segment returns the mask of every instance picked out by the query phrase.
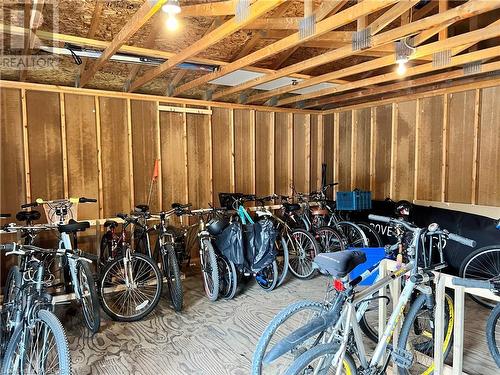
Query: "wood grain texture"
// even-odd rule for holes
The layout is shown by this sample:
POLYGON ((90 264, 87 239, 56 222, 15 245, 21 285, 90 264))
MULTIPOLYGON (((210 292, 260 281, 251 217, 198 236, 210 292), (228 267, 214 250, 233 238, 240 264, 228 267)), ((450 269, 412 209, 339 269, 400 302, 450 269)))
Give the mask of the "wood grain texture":
POLYGON ((324 133, 323 116, 319 115, 310 115, 310 140, 311 138, 310 147, 310 191, 318 191, 321 187, 321 169, 324 162, 324 133))
POLYGON ((482 89, 481 117, 480 122, 478 180, 478 196, 477 203, 484 205, 500 206, 500 120, 500 107, 499 103, 500 97, 500 86, 482 89))
POLYGON ((442 148, 443 134, 442 130, 443 118, 443 96, 434 96, 436 97, 425 98, 421 99, 420 115, 420 131, 418 135, 419 142, 418 165, 417 194, 416 199, 440 201, 441 197, 442 171, 441 167, 442 161, 442 148))
POLYGON ((339 115, 339 152, 338 156, 339 164, 338 172, 339 180, 338 191, 351 191, 351 162, 352 128, 352 111, 347 112, 341 112, 339 115))
MULTIPOLYGON (((98 173, 96 129, 94 97, 71 94, 65 94, 65 108, 67 156, 68 180, 68 192, 70 197, 86 197, 99 199, 98 180, 98 173)), ((95 204, 83 204, 78 207, 78 219, 94 219, 99 217, 99 206, 102 202, 95 204)))
POLYGON ((212 186, 211 175, 211 159, 209 119, 207 115, 191 114, 186 114, 187 132, 188 170, 188 180, 189 202, 196 208, 207 207, 209 203, 212 203, 211 184, 212 186))
POLYGON ((274 194, 274 113, 256 111, 255 117, 256 115, 255 126, 255 192, 258 196, 274 194))
POLYGON ((355 155, 353 162, 354 168, 352 172, 354 185, 353 187, 362 190, 370 190, 370 140, 371 112, 370 108, 355 110, 353 116, 355 120, 353 127, 353 131, 356 135, 353 143, 354 145, 353 155, 355 155))
MULTIPOLYGON (((324 130, 323 139, 323 145, 324 163, 326 163, 326 182, 331 183, 336 182, 334 178, 335 158, 334 151, 335 153, 335 147, 334 136, 335 132, 334 125, 334 120, 335 114, 323 115, 323 126, 324 130)), ((333 191, 331 188, 328 192, 328 196, 333 199, 333 191)))
MULTIPOLYGON (((133 165, 134 177, 134 186, 135 204, 146 204, 148 199, 155 161, 159 156, 157 153, 157 143, 158 143, 156 127, 157 115, 156 103, 151 102, 131 100, 131 116, 132 138, 133 165)), ((161 207, 157 194, 158 184, 154 183, 152 191, 150 205, 151 210, 155 211, 159 211, 161 207)))
POLYGON ((372 191, 372 199, 383 200, 390 195, 390 179, 391 157, 391 146, 392 140, 391 136, 392 128, 392 105, 384 105, 386 106, 374 107, 374 148, 371 153, 372 157, 374 159, 374 185, 372 191))
POLYGON ((131 210, 130 203, 130 181, 129 176, 130 170, 128 160, 127 111, 126 100, 113 98, 99 97, 100 113, 101 135, 102 165, 103 195, 104 200, 103 205, 105 217, 113 217, 120 212, 128 212, 131 210))
POLYGON ((275 181, 275 192, 278 194, 287 195, 291 193, 290 185, 292 182, 292 151, 292 142, 293 138, 292 127, 292 114, 276 113, 275 124, 275 135, 274 139, 275 155, 275 173, 274 177, 275 181))
POLYGON ((302 192, 308 192, 310 187, 310 115, 294 114, 293 119, 293 182, 297 191, 302 192))
POLYGON ((472 179, 473 159, 474 137, 474 116, 475 94, 474 90, 469 91, 449 94, 448 114, 449 118, 447 138, 447 145, 448 153, 447 162, 447 173, 448 177, 446 181, 445 201, 449 202, 466 203, 472 203, 472 179))
POLYGON ((393 199, 398 200, 402 199, 413 200, 414 186, 415 162, 415 152, 416 112, 416 101, 409 101, 398 103, 398 113, 395 132, 395 148, 394 152, 395 156, 393 199))
POLYGON ((255 190, 255 111, 251 110, 234 110, 234 117, 235 155, 235 191, 247 194, 253 194, 255 190))
POLYGON ((232 118, 233 114, 231 109, 213 108, 212 117, 212 146, 213 180, 213 202, 218 204, 218 194, 221 192, 233 192, 234 182, 232 180, 234 177, 232 155, 234 136, 232 118))
POLYGON ((64 197, 62 156, 61 125, 59 99, 59 95, 55 93, 50 93, 35 91, 27 91, 26 95, 27 105, 28 140, 29 144, 31 185, 32 199, 40 198, 47 199, 56 199, 64 197))

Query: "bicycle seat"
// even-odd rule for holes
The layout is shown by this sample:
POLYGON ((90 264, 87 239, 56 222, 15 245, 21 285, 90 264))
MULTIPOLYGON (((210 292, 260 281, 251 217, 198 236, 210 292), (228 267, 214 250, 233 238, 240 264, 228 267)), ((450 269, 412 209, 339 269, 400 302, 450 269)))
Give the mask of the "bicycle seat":
POLYGON ((108 228, 108 227, 112 228, 116 228, 118 225, 118 223, 116 221, 112 220, 106 220, 104 224, 104 228, 108 228))
POLYGON ((329 200, 325 200, 327 201, 324 201, 325 206, 327 206, 331 211, 335 211, 336 207, 336 201, 329 200))
POLYGON ((58 225, 58 229, 60 233, 75 233, 81 231, 83 231, 90 227, 90 223, 88 222, 78 222, 72 219, 70 219, 68 223, 69 224, 62 225, 58 225))
POLYGON ((171 207, 173 208, 171 209, 179 209, 188 208, 192 205, 188 203, 188 204, 172 203, 171 207))
POLYGON ((9 218, 11 217, 11 215, 7 213, 0 213, 0 219, 9 218))
POLYGON ((16 214, 16 220, 21 221, 34 221, 39 220, 41 216, 40 212, 36 210, 31 210, 33 211, 21 211, 16 214))
POLYGON ((286 212, 291 212, 296 211, 301 209, 301 206, 298 204, 283 203, 283 206, 286 212))
POLYGON ((139 212, 144 213, 149 212, 149 206, 144 204, 139 204, 141 205, 136 205, 134 209, 135 212, 139 212))
POLYGON ((346 251, 342 251, 331 253, 320 253, 314 258, 314 262, 320 269, 320 270, 325 272, 336 278, 342 278, 349 274, 355 267, 366 262, 366 254, 362 251, 344 250, 346 251))

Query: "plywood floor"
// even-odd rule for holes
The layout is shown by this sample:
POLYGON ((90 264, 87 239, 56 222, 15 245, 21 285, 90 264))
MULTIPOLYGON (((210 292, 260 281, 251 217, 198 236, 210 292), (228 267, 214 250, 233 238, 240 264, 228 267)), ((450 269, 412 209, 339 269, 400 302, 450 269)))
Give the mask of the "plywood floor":
MULTIPOLYGON (((79 375, 96 374, 116 375, 133 374, 177 375, 186 374, 249 374, 252 354, 261 332, 276 313, 290 303, 302 299, 322 300, 326 278, 320 277, 307 281, 291 279, 285 285, 270 293, 265 292, 252 283, 234 300, 211 303, 204 297, 200 277, 188 277, 185 281, 185 310, 181 313, 175 313, 169 306, 166 292, 157 309, 143 321, 132 323, 120 323, 109 320, 104 314, 100 332, 92 337, 88 336, 85 329, 80 326, 80 312, 72 308, 58 307, 58 312, 68 331, 74 372, 79 375)), ((468 299, 466 315, 470 319, 466 324, 464 369, 467 373, 481 375, 498 374, 498 370, 489 356, 485 343, 484 328, 488 311, 468 299)))

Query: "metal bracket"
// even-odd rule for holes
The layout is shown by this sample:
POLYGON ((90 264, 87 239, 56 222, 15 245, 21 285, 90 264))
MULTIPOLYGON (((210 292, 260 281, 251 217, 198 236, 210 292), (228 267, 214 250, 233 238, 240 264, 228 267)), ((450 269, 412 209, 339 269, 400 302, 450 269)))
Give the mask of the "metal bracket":
POLYGON ((481 61, 476 61, 472 62, 464 64, 463 69, 464 76, 465 75, 469 75, 479 73, 481 72, 481 65, 482 65, 481 61))
POLYGON ((414 51, 414 48, 412 47, 413 43, 413 39, 405 39, 407 40, 396 41, 395 44, 396 61, 403 60, 407 61, 414 51))
POLYGON ((131 84, 131 81, 127 79, 127 81, 125 82, 123 91, 126 92, 128 92, 130 88, 131 84))
POLYGON ((371 31, 370 27, 368 27, 364 29, 359 31, 353 32, 352 39, 352 49, 353 51, 357 51, 365 49, 371 47, 371 31))
POLYGON ((297 102, 296 106, 294 107, 298 109, 303 109, 305 105, 305 101, 304 100, 297 102))
POLYGON ((316 22, 316 18, 315 14, 311 14, 313 15, 300 19, 299 24, 299 37, 300 39, 304 39, 314 34, 315 32, 316 22))
POLYGON ((172 97, 174 90, 174 88, 170 83, 167 87, 165 94, 165 95, 170 97, 171 95, 172 97))
POLYGON ((276 96, 274 96, 270 98, 265 104, 265 105, 270 106, 276 106, 278 101, 278 97, 276 96))
POLYGON ((208 89, 204 92, 203 97, 203 99, 208 101, 212 100, 212 96, 214 89, 208 89))
POLYGON ((241 93, 238 98, 238 101, 236 101, 240 104, 245 104, 248 98, 247 94, 241 93))
POLYGON ((238 22, 242 22, 246 20, 250 14, 250 8, 249 10, 250 4, 250 0, 238 0, 236 5, 236 9, 235 14, 237 23, 238 22))
POLYGON ((443 51, 437 52, 432 55, 432 66, 435 67, 443 67, 448 65, 451 61, 451 55, 452 51, 450 50, 447 50, 443 51))

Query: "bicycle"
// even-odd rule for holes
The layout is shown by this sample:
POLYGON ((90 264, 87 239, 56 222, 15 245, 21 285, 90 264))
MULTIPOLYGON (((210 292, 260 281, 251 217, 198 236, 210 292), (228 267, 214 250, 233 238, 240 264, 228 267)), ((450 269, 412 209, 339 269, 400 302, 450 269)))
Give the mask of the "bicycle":
POLYGON ((52 374, 69 375, 71 371, 71 363, 68 343, 64 329, 61 323, 53 313, 52 297, 46 292, 46 288, 53 281, 53 275, 46 276, 47 260, 56 256, 66 256, 67 249, 55 250, 49 250, 30 245, 18 245, 14 243, 10 244, 0 245, 0 250, 6 251, 6 255, 16 255, 21 258, 19 274, 16 278, 17 285, 7 287, 8 293, 5 298, 1 313, 3 317, 2 322, 0 339, 4 342, 3 347, 7 344, 0 373, 4 375, 17 374, 52 374))
POLYGON ((43 206, 49 224, 44 227, 56 228, 59 233, 59 241, 58 248, 67 250, 62 258, 63 262, 63 274, 65 282, 66 292, 73 291, 76 301, 81 305, 85 324, 92 333, 98 332, 100 327, 100 321, 99 300, 92 271, 90 267, 92 261, 83 256, 81 251, 78 248, 77 233, 88 229, 90 226, 89 222, 76 222, 78 204, 89 203, 96 203, 97 199, 83 198, 75 198, 51 200, 47 201, 39 198, 34 202, 21 205, 23 209, 32 207, 43 206), (70 280, 70 284, 65 281, 70 280))
MULTIPOLYGON (((361 251, 350 251, 322 254, 315 260, 319 267, 334 277, 337 294, 330 310, 297 330, 274 346, 264 359, 265 363, 270 362, 291 350, 299 344, 309 339, 314 340, 313 345, 297 358, 285 373, 289 375, 294 374, 325 372, 333 367, 338 374, 342 369, 347 373, 355 373, 359 371, 372 374, 385 374, 391 356, 400 374, 406 374, 413 364, 416 351, 428 356, 433 355, 433 329, 434 301, 431 283, 434 277, 433 271, 440 270, 446 266, 443 260, 441 238, 446 238, 473 247, 476 242, 440 229, 435 223, 426 228, 420 228, 401 220, 373 215, 368 215, 371 220, 379 221, 392 225, 400 225, 413 233, 411 245, 407 248, 410 261, 406 264, 401 264, 399 269, 380 279, 371 286, 361 291, 354 289, 365 276, 362 275, 349 282, 348 274, 358 265, 366 262, 366 255, 361 251), (358 320, 363 311, 376 292, 383 290, 395 279, 401 278, 408 272, 409 276, 383 332, 379 334, 379 340, 371 358, 367 358, 358 320), (423 251, 421 240, 426 236, 439 236, 439 263, 433 262, 433 246, 430 240, 428 254, 423 251), (416 290, 421 292, 413 301, 405 317, 397 345, 389 343, 399 321, 416 290), (431 323, 430 327, 420 327, 420 319, 427 314, 431 323), (360 364, 357 369, 353 359, 354 353, 358 357, 360 364), (417 342, 418 337, 426 340, 423 342, 417 342), (391 355, 383 358, 387 350, 391 355), (409 338, 414 333, 416 338, 409 338)), ((446 336, 443 348, 444 359, 451 348, 452 313, 448 310, 445 321, 446 336)), ((424 370, 428 372, 433 371, 433 362, 424 370)))
POLYGON ((103 310, 114 320, 128 322, 140 320, 152 312, 159 302, 161 295, 163 279, 162 274, 154 260, 147 255, 133 251, 131 246, 127 239, 127 229, 129 225, 138 223, 138 218, 120 212, 117 217, 123 220, 121 231, 117 235, 116 230, 118 223, 114 221, 107 221, 104 227, 109 228, 101 240, 101 244, 106 243, 104 247, 105 253, 100 255, 101 263, 99 286, 99 296, 103 310))
MULTIPOLYGON (((500 324, 500 303, 497 303, 495 307, 492 310, 488 318, 486 326, 486 331, 487 345, 491 355, 499 369, 500 367, 500 327, 497 326, 500 324)), ((455 285, 470 288, 474 288, 487 289, 500 296, 500 276, 495 277, 497 278, 487 281, 462 278, 453 278, 452 283, 455 285)))

